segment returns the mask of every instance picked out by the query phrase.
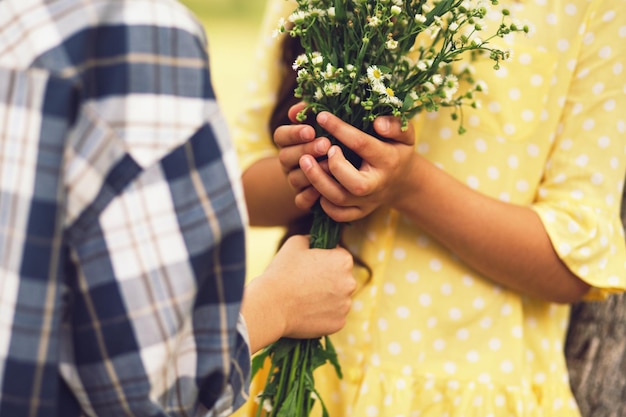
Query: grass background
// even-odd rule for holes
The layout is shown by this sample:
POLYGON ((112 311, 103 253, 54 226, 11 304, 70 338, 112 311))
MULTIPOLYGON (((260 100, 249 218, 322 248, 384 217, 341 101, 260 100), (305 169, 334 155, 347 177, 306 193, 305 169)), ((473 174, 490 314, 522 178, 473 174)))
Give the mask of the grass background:
MULTIPOLYGON (((218 100, 228 122, 231 127, 245 101, 246 85, 252 76, 254 56, 260 32, 260 27, 267 0, 179 0, 192 10, 202 23, 208 35, 208 47, 211 63, 212 79, 218 100)), ((253 278, 263 271, 273 255, 282 230, 271 228, 250 228, 247 235, 248 280, 253 278)))

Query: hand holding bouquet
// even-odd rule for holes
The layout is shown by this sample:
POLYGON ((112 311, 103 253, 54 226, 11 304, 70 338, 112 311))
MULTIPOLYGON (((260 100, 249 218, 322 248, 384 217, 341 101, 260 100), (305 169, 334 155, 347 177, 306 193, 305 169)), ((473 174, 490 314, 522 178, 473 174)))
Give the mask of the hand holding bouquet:
MULTIPOLYGON (((483 81, 475 79, 471 63, 478 59, 491 59, 496 70, 510 52, 492 46, 491 39, 504 37, 516 32, 528 32, 528 27, 508 22, 509 10, 497 8, 498 1, 460 0, 296 0, 297 6, 287 21, 280 21, 277 34, 286 33, 299 39, 304 51, 292 65, 297 74, 297 87, 294 94, 307 104, 298 117, 303 122, 311 112, 328 111, 366 132, 373 134, 372 122, 380 115, 392 115, 400 118, 405 129, 413 116, 423 111, 432 112, 444 107, 452 107, 452 117, 459 120, 459 133, 463 132, 463 106, 478 106, 478 94, 487 87, 483 81), (485 16, 489 13, 501 13, 501 24, 485 37, 480 37, 486 30, 485 16)), ((313 370, 329 361, 341 376, 340 367, 329 338, 301 341, 282 339, 270 346, 254 359, 253 371, 258 370, 268 357, 272 363, 265 389, 258 398, 263 407, 259 407, 258 416, 264 410, 271 416, 308 416, 316 399, 320 400, 323 416, 328 415, 323 402, 315 390, 313 370)), ((314 208, 314 220, 311 232, 311 248, 329 248, 337 246, 342 225, 327 216, 318 204, 314 208)), ((360 157, 330 136, 331 143, 339 145, 353 164, 360 165, 360 157)))

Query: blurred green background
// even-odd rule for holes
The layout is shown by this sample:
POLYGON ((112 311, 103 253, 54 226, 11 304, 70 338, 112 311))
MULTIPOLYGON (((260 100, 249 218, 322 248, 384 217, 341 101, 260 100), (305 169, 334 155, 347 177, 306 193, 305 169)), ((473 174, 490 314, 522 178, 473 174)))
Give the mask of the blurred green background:
MULTIPOLYGON (((238 115, 245 100, 246 87, 253 74, 255 54, 259 38, 266 0, 179 0, 191 9, 202 23, 208 36, 208 46, 213 83, 216 94, 227 121, 231 127, 238 115)), ((278 239, 282 233, 282 229, 266 228, 250 228, 247 238, 248 280, 253 278, 263 271, 274 254, 278 239)))
POLYGON ((179 0, 185 5, 197 16, 204 26, 209 38, 208 47, 210 55, 212 76, 216 93, 229 122, 233 121, 237 114, 241 102, 245 94, 245 87, 252 75, 250 71, 260 29, 260 25, 266 4, 266 0, 179 0))

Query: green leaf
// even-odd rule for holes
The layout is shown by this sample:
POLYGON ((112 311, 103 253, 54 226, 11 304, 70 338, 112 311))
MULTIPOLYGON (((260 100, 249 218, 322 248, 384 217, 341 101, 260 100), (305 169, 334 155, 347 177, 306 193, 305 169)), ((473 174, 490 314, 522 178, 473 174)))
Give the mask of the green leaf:
POLYGON ((276 406, 280 407, 275 417, 294 417, 293 413, 296 406, 297 390, 299 384, 293 384, 286 397, 282 404, 274 404, 275 408, 276 406))
POLYGON ((324 339, 326 350, 326 351, 330 353, 330 355, 329 360, 334 367, 336 371, 339 378, 343 378, 340 365, 337 356, 336 351, 333 344, 332 345, 331 339, 327 336, 325 336, 324 339))
POLYGON ((262 369, 264 365, 266 359, 270 354, 272 350, 268 347, 253 357, 251 361, 251 378, 254 378, 258 371, 262 369))
POLYGON ((271 346, 273 346, 272 358, 273 362, 277 362, 286 356, 296 348, 302 342, 297 339, 285 338, 281 338, 271 346))
POLYGON ((347 22, 347 14, 345 4, 345 0, 336 0, 334 1, 335 11, 335 17, 338 23, 342 24, 343 23, 347 22))

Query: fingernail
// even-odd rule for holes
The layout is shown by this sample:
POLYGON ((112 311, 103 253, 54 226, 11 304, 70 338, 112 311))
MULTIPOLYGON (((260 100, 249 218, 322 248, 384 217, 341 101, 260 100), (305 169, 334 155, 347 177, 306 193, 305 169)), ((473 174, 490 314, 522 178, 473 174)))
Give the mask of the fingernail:
POLYGON ((305 155, 306 156, 302 156, 300 160, 300 167, 305 171, 309 170, 312 167, 312 163, 309 157, 305 155))
POLYGON ((328 157, 333 157, 336 153, 336 147, 332 146, 334 147, 331 147, 328 151, 328 157))
POLYGON ((328 116, 326 113, 322 112, 317 117, 317 119, 318 123, 322 124, 326 122, 328 120, 328 116))
POLYGON ((377 126, 379 131, 388 132, 390 124, 388 118, 385 117, 381 117, 378 122, 378 126, 377 126))

